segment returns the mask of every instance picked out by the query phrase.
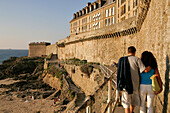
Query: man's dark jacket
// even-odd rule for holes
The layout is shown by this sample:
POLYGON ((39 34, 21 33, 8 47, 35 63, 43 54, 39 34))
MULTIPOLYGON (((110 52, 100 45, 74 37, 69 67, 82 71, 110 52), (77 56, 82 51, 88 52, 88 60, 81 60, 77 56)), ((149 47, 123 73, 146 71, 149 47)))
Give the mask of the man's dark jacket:
POLYGON ((118 64, 117 79, 117 87, 118 91, 122 91, 124 88, 128 93, 129 94, 133 94, 133 87, 131 78, 130 65, 128 59, 128 57, 121 57, 119 60, 118 64))

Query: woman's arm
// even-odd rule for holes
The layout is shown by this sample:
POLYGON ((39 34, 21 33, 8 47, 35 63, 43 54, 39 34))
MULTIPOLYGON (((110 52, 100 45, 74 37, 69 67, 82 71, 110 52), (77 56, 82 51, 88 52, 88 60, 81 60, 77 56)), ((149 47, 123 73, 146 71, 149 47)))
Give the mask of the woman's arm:
POLYGON ((152 68, 150 66, 146 67, 147 68, 143 71, 146 73, 149 72, 152 68))

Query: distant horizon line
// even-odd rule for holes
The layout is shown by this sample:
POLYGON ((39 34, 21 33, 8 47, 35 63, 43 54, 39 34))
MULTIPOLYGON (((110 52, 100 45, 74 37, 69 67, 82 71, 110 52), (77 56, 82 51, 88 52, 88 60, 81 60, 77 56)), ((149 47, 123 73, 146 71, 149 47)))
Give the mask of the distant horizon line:
POLYGON ((14 49, 10 48, 6 49, 1 49, 0 47, 0 50, 30 50, 28 49, 14 49))

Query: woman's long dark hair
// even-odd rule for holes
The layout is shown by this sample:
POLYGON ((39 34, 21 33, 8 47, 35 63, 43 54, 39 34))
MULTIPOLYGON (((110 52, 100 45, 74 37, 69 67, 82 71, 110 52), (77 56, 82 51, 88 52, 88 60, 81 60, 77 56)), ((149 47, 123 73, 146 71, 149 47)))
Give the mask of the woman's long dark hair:
POLYGON ((149 66, 151 66, 151 68, 156 69, 157 67, 157 62, 155 58, 151 52, 145 51, 142 53, 141 59, 143 63, 146 67, 149 66))

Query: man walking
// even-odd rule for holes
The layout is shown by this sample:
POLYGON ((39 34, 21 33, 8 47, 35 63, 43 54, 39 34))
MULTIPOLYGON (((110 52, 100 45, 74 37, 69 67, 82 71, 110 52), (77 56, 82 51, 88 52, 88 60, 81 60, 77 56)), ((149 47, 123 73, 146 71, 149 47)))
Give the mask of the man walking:
POLYGON ((119 60, 118 66, 117 79, 117 87, 118 91, 122 91, 122 104, 125 109, 125 113, 133 113, 134 107, 136 106, 140 106, 139 89, 139 85, 140 83, 139 78, 139 74, 143 72, 143 71, 147 72, 150 71, 151 68, 149 67, 146 68, 142 62, 141 59, 135 56, 136 50, 134 46, 130 46, 128 49, 128 56, 124 57, 121 57, 119 60))

